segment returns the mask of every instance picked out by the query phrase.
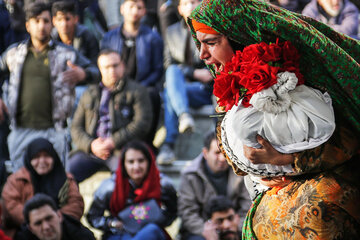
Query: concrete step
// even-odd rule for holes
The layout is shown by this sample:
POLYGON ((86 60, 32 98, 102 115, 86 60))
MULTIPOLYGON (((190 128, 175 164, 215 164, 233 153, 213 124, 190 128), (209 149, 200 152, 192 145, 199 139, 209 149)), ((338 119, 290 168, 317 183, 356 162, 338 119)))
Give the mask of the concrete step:
POLYGON ((192 161, 190 160, 177 160, 171 165, 159 165, 158 168, 161 173, 163 173, 172 179, 174 185, 176 189, 177 190, 178 190, 180 179, 180 174, 183 169, 192 161))

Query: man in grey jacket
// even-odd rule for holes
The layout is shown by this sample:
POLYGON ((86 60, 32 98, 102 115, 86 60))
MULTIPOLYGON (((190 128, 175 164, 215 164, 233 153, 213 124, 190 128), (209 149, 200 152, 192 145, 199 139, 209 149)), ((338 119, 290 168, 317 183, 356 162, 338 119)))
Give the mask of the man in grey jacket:
POLYGON ((358 32, 359 24, 359 11, 357 7, 353 3, 348 0, 313 0, 308 4, 306 5, 302 12, 303 15, 311 17, 315 19, 328 25, 334 29, 351 37, 359 40, 358 32))
POLYGON ((240 215, 239 231, 241 231, 242 224, 247 212, 250 207, 251 203, 248 192, 245 187, 243 177, 234 174, 228 164, 224 156, 218 147, 217 140, 214 131, 205 136, 203 152, 195 159, 191 163, 181 174, 179 189, 178 208, 178 212, 182 222, 180 231, 183 239, 204 239, 206 228, 203 226, 208 219, 205 207, 209 199, 214 196, 221 195, 227 196, 233 203, 236 211, 240 215))
POLYGON ((37 2, 29 5, 25 12, 26 16, 26 27, 31 39, 10 46, 0 57, 0 76, 6 79, 9 72, 9 77, 6 104, 0 98, 0 121, 4 120, 4 114, 8 112, 11 125, 11 132, 8 139, 10 158, 13 164, 13 171, 19 169, 23 164, 24 151, 29 142, 38 137, 43 137, 52 142, 62 160, 65 161, 67 150, 67 118, 71 115, 73 103, 75 98, 74 89, 75 85, 81 82, 97 82, 99 75, 98 69, 90 61, 70 47, 51 39, 50 34, 52 28, 50 7, 46 4, 41 2, 37 2))
POLYGON ((100 169, 106 166, 113 171, 117 168, 119 154, 123 145, 129 141, 134 139, 145 140, 148 133, 151 127, 153 115, 152 111, 152 107, 149 95, 145 87, 124 77, 125 66, 118 52, 113 50, 105 49, 100 52, 98 59, 98 64, 102 77, 100 85, 94 85, 89 87, 81 98, 78 106, 73 118, 71 130, 71 136, 76 147, 76 151, 69 159, 69 169, 79 183, 90 176, 100 169))

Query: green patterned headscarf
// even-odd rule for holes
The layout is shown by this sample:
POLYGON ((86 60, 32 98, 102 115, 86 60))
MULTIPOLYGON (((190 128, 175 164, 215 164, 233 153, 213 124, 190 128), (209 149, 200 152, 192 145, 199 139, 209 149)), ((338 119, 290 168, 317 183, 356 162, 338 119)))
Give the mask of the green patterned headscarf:
MULTIPOLYGON (((281 41, 291 41, 294 46, 296 46, 301 55, 300 64, 300 70, 305 78, 305 84, 321 90, 326 91, 332 96, 334 108, 344 116, 350 123, 360 134, 360 42, 335 31, 326 25, 315 20, 260 1, 252 0, 203 0, 201 4, 193 11, 188 21, 194 39, 199 49, 200 45, 193 27, 191 23, 191 19, 206 24, 229 39, 244 46, 257 43, 264 42, 268 43, 275 42, 277 38, 281 41)), ((213 66, 208 67, 214 72, 213 66)))

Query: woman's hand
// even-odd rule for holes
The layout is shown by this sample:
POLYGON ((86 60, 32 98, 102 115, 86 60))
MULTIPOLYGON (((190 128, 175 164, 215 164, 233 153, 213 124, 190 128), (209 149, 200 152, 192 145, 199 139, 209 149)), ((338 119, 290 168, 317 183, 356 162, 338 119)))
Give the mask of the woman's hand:
POLYGON ((291 178, 289 177, 283 176, 280 176, 276 177, 272 177, 266 178, 268 177, 262 178, 259 181, 259 182, 264 185, 271 188, 276 187, 284 187, 288 185, 291 181, 291 178))
POLYGON ((284 165, 291 164, 295 161, 294 160, 293 156, 290 154, 283 154, 274 149, 270 143, 263 138, 261 136, 257 135, 257 140, 260 145, 262 145, 262 147, 258 149, 250 147, 243 145, 244 154, 246 158, 250 160, 253 164, 263 164, 284 165))
POLYGON ((110 228, 121 229, 119 230, 123 229, 123 223, 120 221, 116 219, 112 220, 111 219, 108 223, 108 224, 110 228))

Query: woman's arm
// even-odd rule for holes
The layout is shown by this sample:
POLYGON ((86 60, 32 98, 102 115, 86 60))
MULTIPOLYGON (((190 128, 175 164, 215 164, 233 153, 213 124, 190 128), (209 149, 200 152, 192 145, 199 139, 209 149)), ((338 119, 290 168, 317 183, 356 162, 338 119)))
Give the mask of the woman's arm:
POLYGON ((244 153, 245 157, 250 160, 253 164, 264 164, 266 163, 276 165, 282 165, 293 164, 294 162, 294 157, 290 154, 283 154, 279 152, 267 141, 263 138, 261 136, 257 135, 257 140, 259 144, 263 147, 257 149, 243 145, 244 153))
POLYGON ((10 222, 14 223, 19 226, 24 222, 23 211, 25 201, 30 198, 33 194, 33 189, 30 182, 26 182, 25 179, 19 179, 15 176, 19 174, 17 172, 9 176, 3 188, 2 195, 4 206, 4 222, 10 222))
POLYGON ((337 126, 331 138, 325 143, 315 148, 291 154, 283 154, 275 150, 268 141, 259 136, 257 138, 258 142, 262 145, 262 148, 257 149, 244 146, 244 154, 253 164, 268 163, 276 165, 293 164, 293 168, 295 173, 312 172, 317 172, 332 168, 343 163, 359 152, 360 147, 360 143, 357 136, 357 132, 349 129, 343 124, 337 123, 337 126))
POLYGON ((114 175, 112 178, 104 180, 94 194, 94 198, 86 217, 91 226, 95 228, 99 229, 105 232, 110 230, 110 229, 115 227, 116 221, 115 223, 116 218, 111 216, 105 216, 105 211, 109 209, 109 204, 112 192, 113 192, 115 184, 114 181, 114 175))
POLYGON ((84 203, 82 195, 80 194, 78 186, 75 180, 71 174, 67 173, 67 180, 69 185, 68 187, 66 204, 62 205, 60 209, 62 213, 69 215, 75 218, 76 219, 80 220, 83 214, 84 210, 84 203))

